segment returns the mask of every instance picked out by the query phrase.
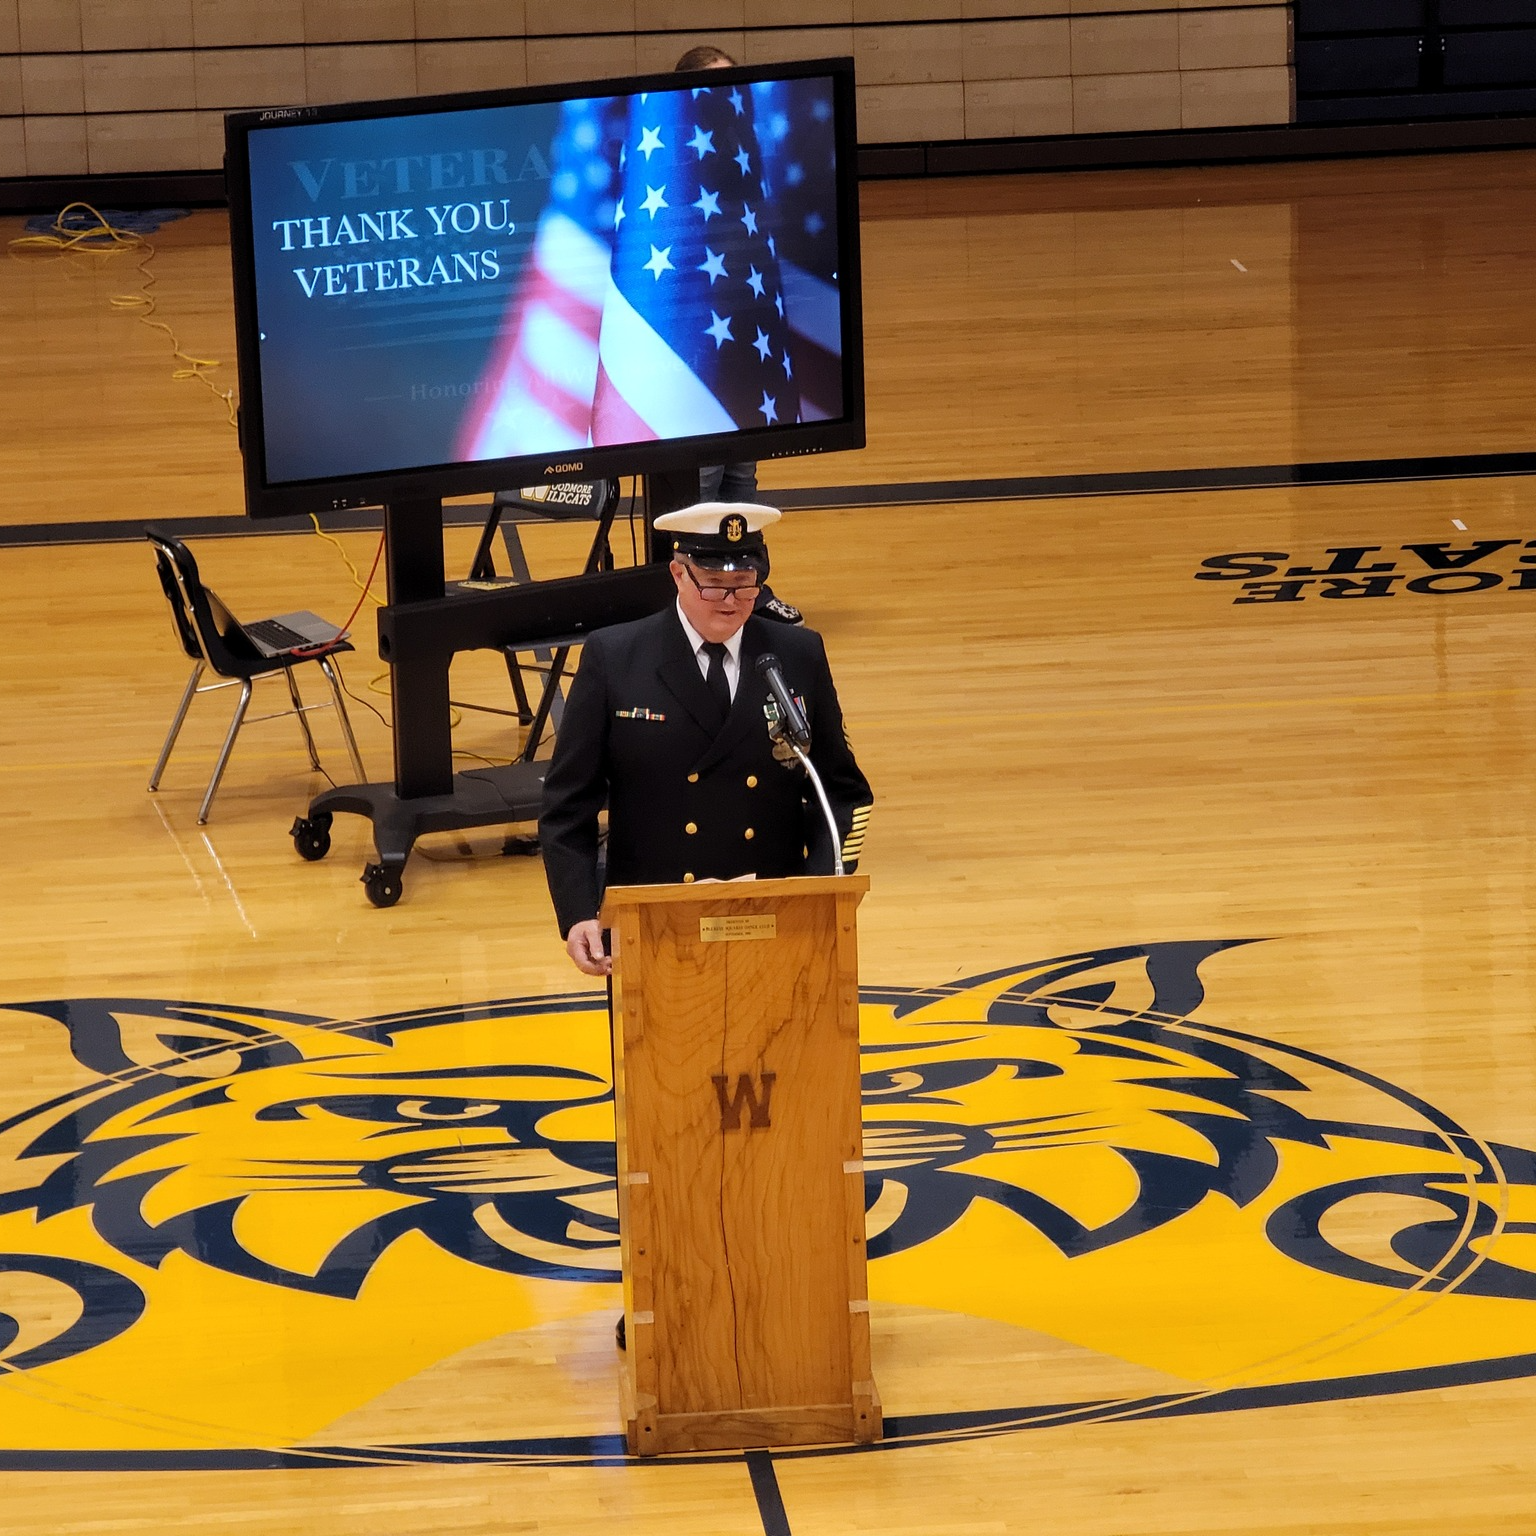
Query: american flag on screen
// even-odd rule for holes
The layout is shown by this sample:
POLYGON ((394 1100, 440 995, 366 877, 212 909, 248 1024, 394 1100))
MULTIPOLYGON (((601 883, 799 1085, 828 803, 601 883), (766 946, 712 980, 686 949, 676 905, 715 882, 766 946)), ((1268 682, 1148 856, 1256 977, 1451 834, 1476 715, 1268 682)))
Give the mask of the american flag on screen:
POLYGON ((702 434, 799 420, 800 412, 781 277, 775 252, 750 89, 734 86, 643 94, 632 99, 625 143, 610 285, 603 311, 591 436, 596 444, 702 434))
POLYGON ((466 458, 493 458, 585 447, 590 443, 590 416, 598 369, 597 345, 608 283, 618 178, 616 142, 625 131, 622 99, 598 98, 564 103, 552 158, 550 196, 537 226, 531 256, 510 317, 505 321, 461 435, 460 452, 466 458))
POLYGON ((818 81, 675 90, 565 104, 552 152, 550 197, 538 224, 533 250, 460 438, 463 456, 486 458, 712 433, 841 414, 840 323, 833 207, 831 104, 818 81))
POLYGON ((764 158, 764 189, 776 209, 774 247, 779 262, 804 420, 818 420, 842 415, 841 309, 838 285, 836 209, 830 202, 835 195, 835 157, 831 100, 823 93, 797 105, 790 82, 776 81, 753 84, 758 136, 764 158))

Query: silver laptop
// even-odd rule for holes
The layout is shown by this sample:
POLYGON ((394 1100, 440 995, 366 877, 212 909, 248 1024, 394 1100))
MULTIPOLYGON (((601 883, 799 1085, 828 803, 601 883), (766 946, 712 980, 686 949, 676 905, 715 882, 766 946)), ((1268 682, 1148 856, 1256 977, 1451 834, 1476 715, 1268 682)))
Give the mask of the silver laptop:
POLYGON ((309 611, 288 613, 242 625, 243 631, 264 657, 272 658, 289 654, 295 651, 327 646, 345 637, 345 633, 336 625, 309 611))

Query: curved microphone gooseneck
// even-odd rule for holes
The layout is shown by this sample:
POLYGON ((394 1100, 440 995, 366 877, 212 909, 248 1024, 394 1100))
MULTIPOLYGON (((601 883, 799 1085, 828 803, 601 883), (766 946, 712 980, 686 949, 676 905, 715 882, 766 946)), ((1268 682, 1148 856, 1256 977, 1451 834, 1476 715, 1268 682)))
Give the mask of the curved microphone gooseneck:
POLYGON ((755 666, 767 685, 779 712, 779 719, 769 727, 771 738, 786 742, 804 768, 815 791, 828 827, 833 857, 833 875, 842 876, 845 872, 836 820, 819 775, 807 755, 811 740, 810 728, 803 711, 784 680, 778 659, 772 652, 758 657, 755 666))

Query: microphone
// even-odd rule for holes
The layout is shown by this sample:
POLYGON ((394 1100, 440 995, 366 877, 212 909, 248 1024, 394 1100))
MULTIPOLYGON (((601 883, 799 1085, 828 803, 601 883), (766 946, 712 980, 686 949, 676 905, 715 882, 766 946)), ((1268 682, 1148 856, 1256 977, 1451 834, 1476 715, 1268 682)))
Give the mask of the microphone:
POLYGON ((804 769, 824 815, 829 834, 833 873, 840 877, 844 872, 838 824, 820 777, 808 754, 811 741, 811 732, 803 711, 791 693, 783 677, 777 657, 770 653, 759 656, 755 667, 766 683, 779 711, 779 720, 770 727, 770 737, 774 742, 786 741, 804 769))
POLYGON ((777 657, 771 653, 760 655, 756 662, 756 669, 764 680, 779 710, 778 727, 793 743, 805 751, 810 746, 811 732, 803 711, 786 684, 777 657))

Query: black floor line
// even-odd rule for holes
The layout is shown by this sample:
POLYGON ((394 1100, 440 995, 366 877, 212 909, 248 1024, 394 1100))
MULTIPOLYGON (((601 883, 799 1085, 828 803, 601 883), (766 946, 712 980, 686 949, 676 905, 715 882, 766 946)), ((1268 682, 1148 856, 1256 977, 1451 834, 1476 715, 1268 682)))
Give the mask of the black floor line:
MULTIPOLYGON (((1087 497, 1536 475, 1536 451, 1314 462, 1293 464, 1057 475, 786 489, 766 493, 774 505, 786 510, 883 507, 980 501, 995 502, 1087 497)), ((0 547, 137 541, 143 537, 144 520, 122 519, 90 522, 46 522, 0 527, 0 547)), ((256 520, 226 516, 155 517, 152 521, 181 538, 310 532, 313 525, 307 516, 256 520)), ((328 531, 376 530, 382 525, 378 508, 320 514, 321 525, 328 531)), ((444 517, 449 525, 478 525, 484 522, 486 503, 448 505, 444 517)))
POLYGON ((771 1453, 765 1450, 747 1450, 744 1455, 765 1536, 792 1536, 773 1464, 771 1453))
MULTIPOLYGON (((0 547, 127 542, 143 540, 145 526, 152 523, 179 538, 231 537, 268 534, 312 533, 314 525, 308 515, 254 520, 239 516, 158 516, 148 519, 121 519, 86 522, 38 523, 0 527, 0 547)), ((383 526, 379 507, 322 514, 319 520, 324 531, 377 531, 383 526)), ((488 503, 445 506, 444 519, 447 525, 484 525, 488 503)))
POLYGON ((1536 475, 1536 451, 1180 469, 982 479, 787 490, 770 493, 780 508, 885 506, 950 502, 1023 500, 1334 485, 1536 475))

